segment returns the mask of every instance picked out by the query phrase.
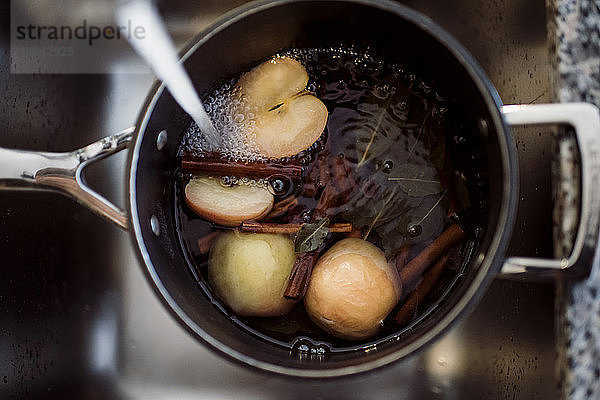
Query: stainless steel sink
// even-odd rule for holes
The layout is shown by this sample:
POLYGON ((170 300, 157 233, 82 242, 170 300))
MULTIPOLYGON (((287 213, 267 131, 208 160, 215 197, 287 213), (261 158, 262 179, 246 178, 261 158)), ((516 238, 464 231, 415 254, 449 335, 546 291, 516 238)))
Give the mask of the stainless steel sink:
MULTIPOLYGON (((432 347, 405 362, 366 375, 332 381, 302 382, 243 369, 207 350, 179 327, 159 302, 142 274, 128 235, 68 199, 52 193, 0 192, 0 351, 0 398, 124 398, 157 399, 214 398, 280 398, 535 399, 557 398, 557 382, 554 372, 554 287, 550 284, 496 280, 478 307, 432 347)), ((74 75, 10 75, 8 57, 8 12, 2 12, 0 83, 5 99, 0 105, 0 147, 55 151, 72 149, 132 125, 154 78, 148 74, 74 75)), ((544 1, 461 1, 449 2, 406 0, 407 4, 430 16, 467 46, 489 74, 506 103, 548 102, 550 96, 544 1)), ((550 163, 551 145, 547 132, 539 129, 515 130, 522 172, 522 191, 517 228, 510 251, 511 255, 551 255, 550 163)), ((222 13, 241 2, 167 1, 159 3, 173 34, 182 44, 222 13)), ((124 153, 92 169, 87 176, 93 186, 118 202, 123 198, 124 153)), ((129 62, 126 53, 121 62, 129 62)))

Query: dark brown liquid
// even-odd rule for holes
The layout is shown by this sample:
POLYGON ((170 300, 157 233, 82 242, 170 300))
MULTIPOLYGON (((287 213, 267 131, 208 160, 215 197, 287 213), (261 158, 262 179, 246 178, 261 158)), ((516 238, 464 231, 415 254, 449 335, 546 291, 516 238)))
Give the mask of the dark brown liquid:
MULTIPOLYGON (((333 221, 347 221, 367 235, 366 239, 383 249, 391 262, 403 248, 408 248, 408 260, 414 257, 450 224, 449 211, 470 210, 469 220, 476 221, 485 213, 485 195, 485 180, 474 166, 482 156, 473 157, 474 139, 465 134, 466 126, 452 118, 452 109, 440 94, 401 65, 388 64, 367 54, 346 49, 304 49, 285 52, 303 63, 309 74, 309 88, 327 107, 329 114, 326 131, 319 142, 297 156, 304 166, 305 185, 289 188, 299 199, 299 204, 279 221, 309 221, 322 191, 323 182, 318 182, 317 159, 320 153, 342 158, 351 166, 357 187, 350 198, 336 209, 333 221)), ((364 342, 350 342, 334 338, 320 330, 308 317, 301 301, 287 316, 272 318, 239 317, 232 314, 216 298, 215 303, 242 329, 274 344, 304 351, 347 351, 384 342, 406 330, 407 326, 398 326, 393 319, 396 310, 391 312, 378 335, 364 342)), ((178 200, 175 211, 181 243, 191 263, 193 277, 212 300, 207 279, 207 255, 200 254, 196 241, 213 230, 212 225, 194 214, 183 202, 183 179, 177 185, 178 200)), ((424 317, 437 303, 446 297, 466 266, 475 245, 471 240, 454 251, 449 264, 434 288, 420 305, 413 323, 424 317)), ((345 235, 333 233, 327 240, 327 248, 345 235)))

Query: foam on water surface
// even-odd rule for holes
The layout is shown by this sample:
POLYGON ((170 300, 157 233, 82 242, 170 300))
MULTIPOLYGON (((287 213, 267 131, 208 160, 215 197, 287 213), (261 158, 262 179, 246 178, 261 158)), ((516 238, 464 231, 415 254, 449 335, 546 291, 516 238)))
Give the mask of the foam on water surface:
POLYGON ((234 86, 232 81, 224 84, 205 99, 205 108, 216 129, 220 136, 220 146, 216 149, 211 149, 205 135, 195 122, 191 123, 184 135, 182 150, 198 156, 202 156, 211 151, 218 151, 223 158, 236 161, 260 161, 264 158, 253 143, 251 133, 255 124, 254 115, 248 106, 244 104, 244 99, 239 96, 238 90, 234 86))

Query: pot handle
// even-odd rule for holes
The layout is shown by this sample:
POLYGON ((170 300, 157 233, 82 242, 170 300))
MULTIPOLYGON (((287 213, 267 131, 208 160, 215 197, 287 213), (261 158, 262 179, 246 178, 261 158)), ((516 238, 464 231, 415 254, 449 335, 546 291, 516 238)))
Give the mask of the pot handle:
POLYGON ((127 147, 133 138, 134 126, 99 140, 75 151, 58 153, 25 151, 0 148, 0 190, 48 190, 60 192, 73 198, 93 211, 124 229, 128 229, 128 217, 125 211, 121 210, 105 198, 93 190, 86 184, 82 174, 83 169, 89 164, 102 159, 127 147))
POLYGON ((600 219, 600 114, 598 108, 588 103, 559 103, 555 104, 517 105, 502 106, 502 112, 509 125, 552 124, 561 123, 571 125, 574 129, 580 150, 581 168, 581 209, 577 232, 571 252, 568 257, 560 259, 551 259, 520 257, 510 257, 504 263, 501 273, 510 274, 529 272, 533 269, 543 269, 538 272, 572 269, 573 272, 589 271, 593 263, 598 239, 600 219))

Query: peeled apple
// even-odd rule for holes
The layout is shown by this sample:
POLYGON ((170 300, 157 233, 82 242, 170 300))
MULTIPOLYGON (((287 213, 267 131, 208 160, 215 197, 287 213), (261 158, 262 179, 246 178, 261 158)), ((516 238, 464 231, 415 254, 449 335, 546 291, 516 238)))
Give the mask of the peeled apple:
POLYGON ((305 307, 311 319, 325 331, 339 338, 350 340, 366 339, 377 333, 382 322, 398 302, 401 291, 401 282, 396 268, 388 263, 384 253, 374 245, 362 239, 346 238, 333 245, 317 262, 314 268, 305 298, 305 307))

